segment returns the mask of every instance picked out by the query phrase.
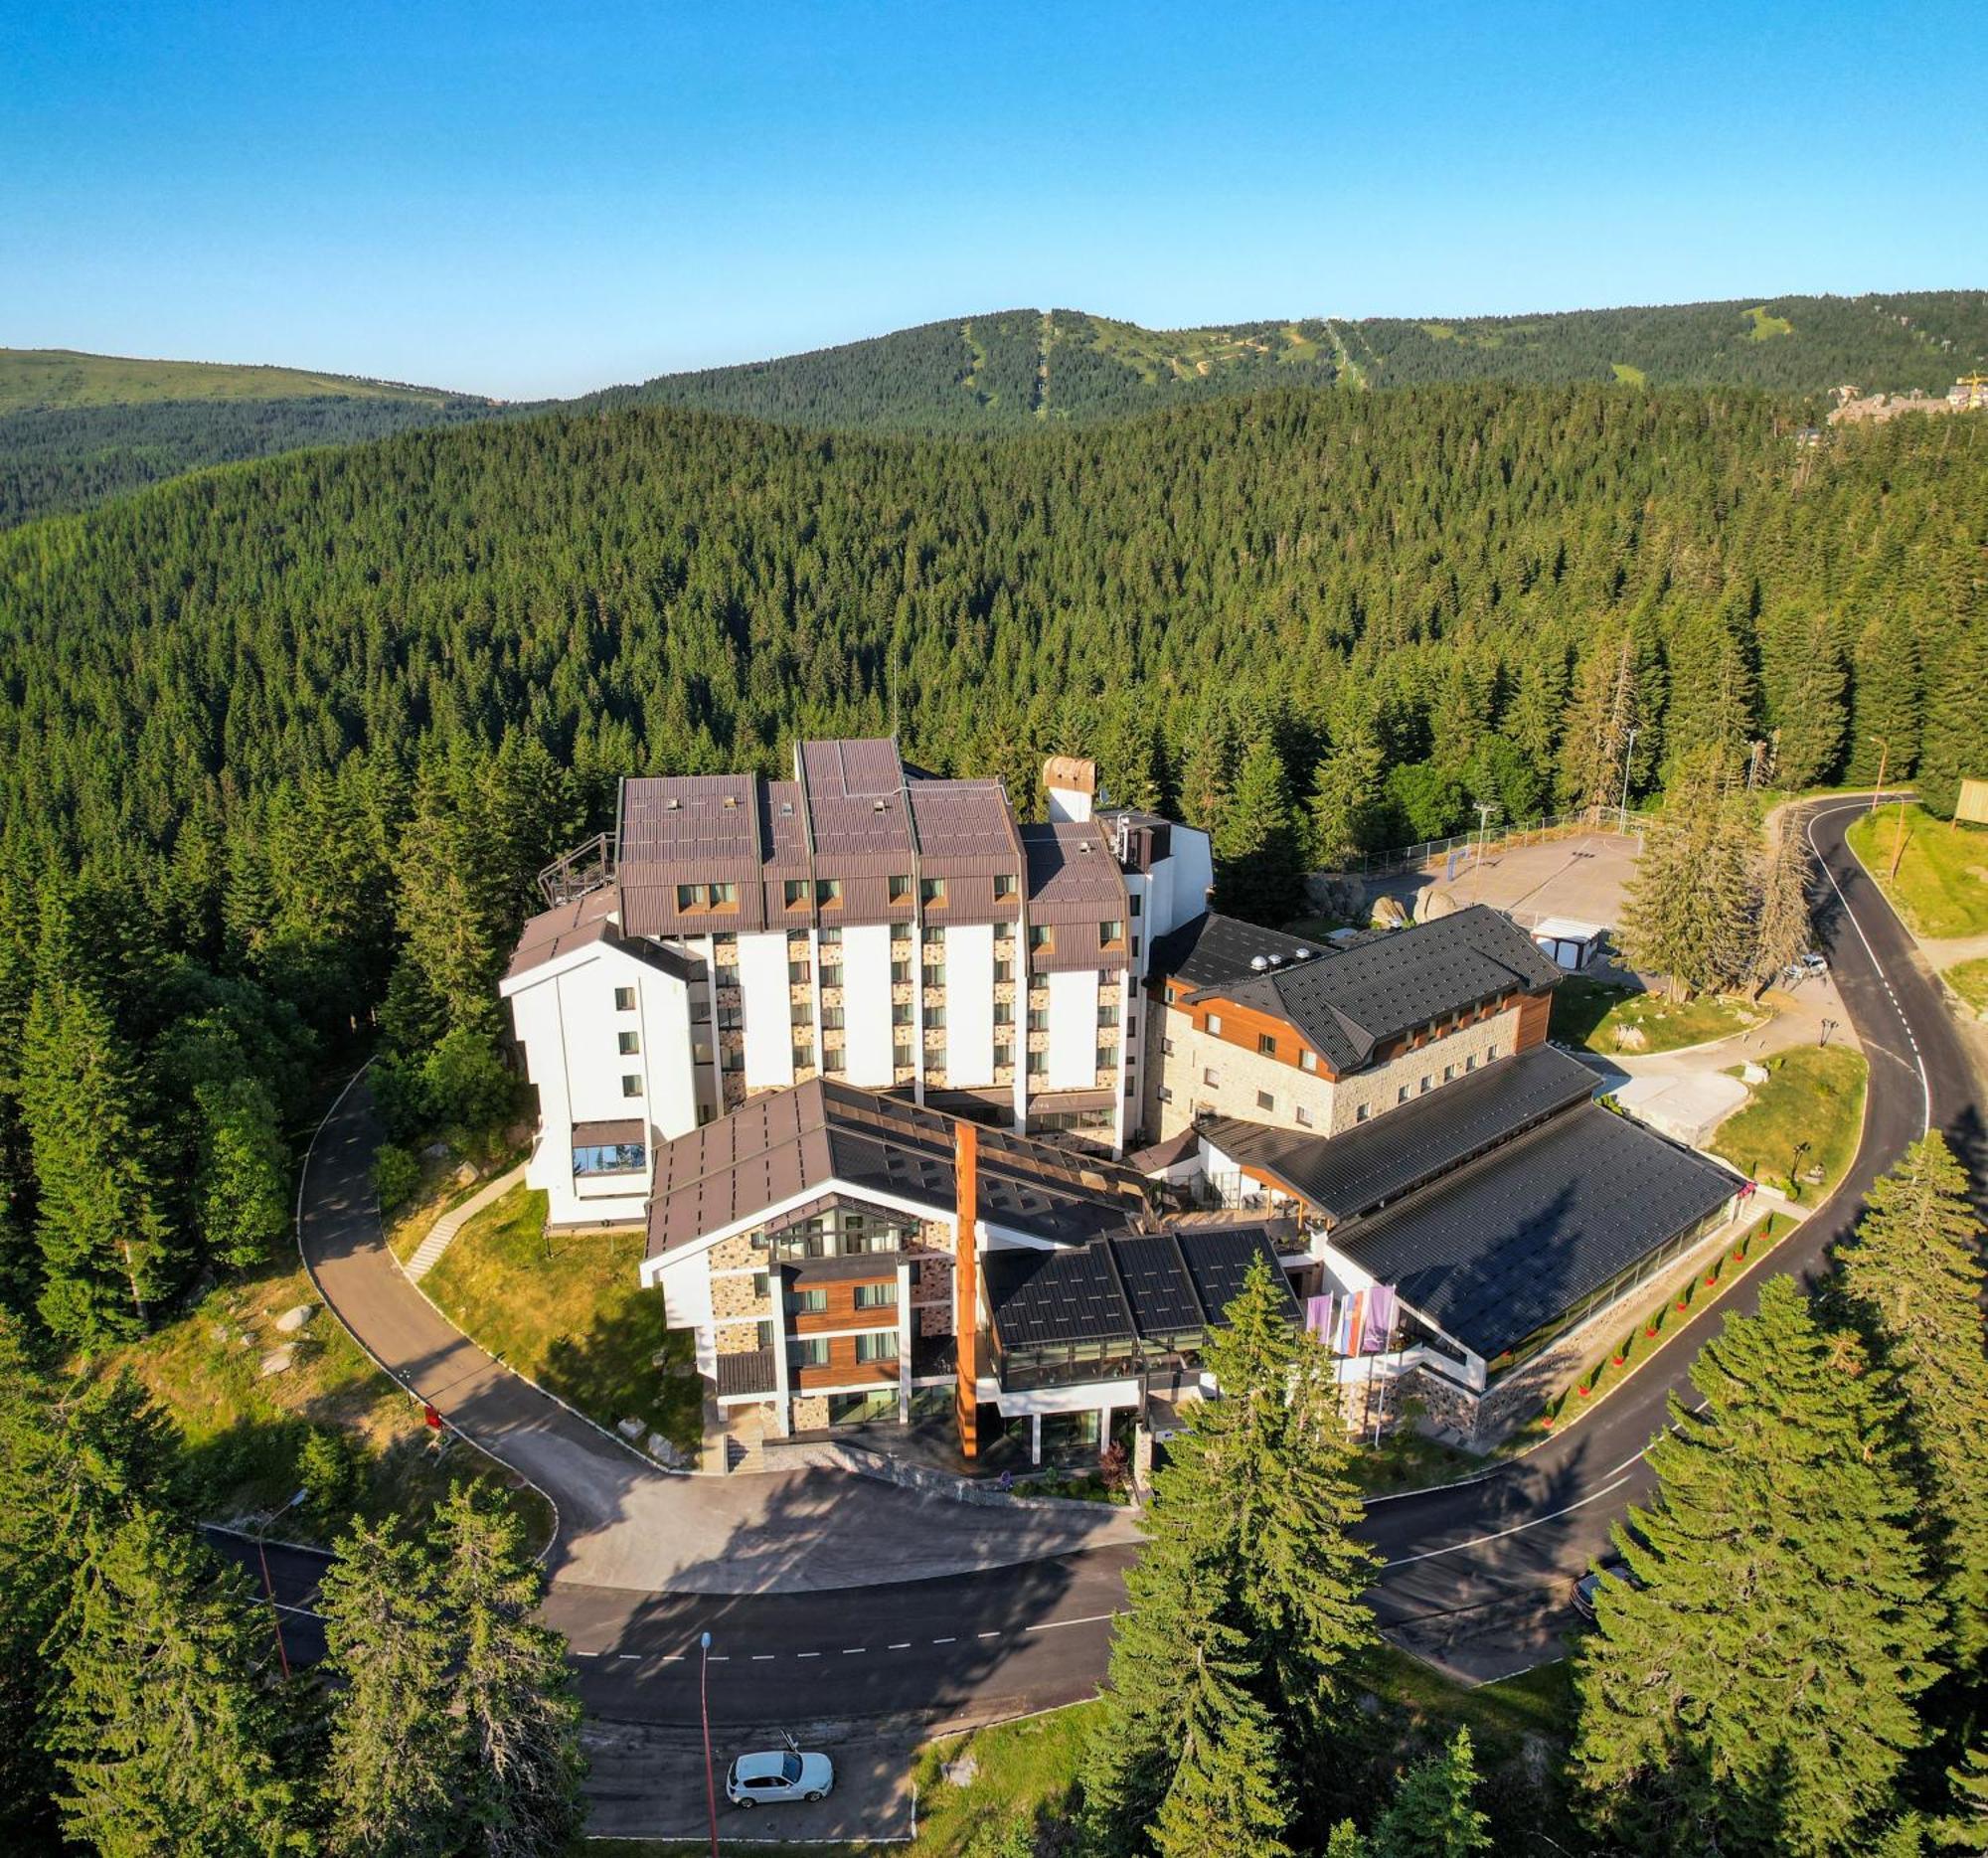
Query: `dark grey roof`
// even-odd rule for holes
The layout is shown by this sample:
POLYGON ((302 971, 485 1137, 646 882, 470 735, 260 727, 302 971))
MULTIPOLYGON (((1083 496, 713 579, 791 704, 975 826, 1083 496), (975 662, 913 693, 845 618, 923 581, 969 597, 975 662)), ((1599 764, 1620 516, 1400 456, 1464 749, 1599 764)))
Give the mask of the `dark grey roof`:
MULTIPOLYGON (((1192 944, 1170 951, 1175 978, 1189 980, 1196 999, 1215 994, 1283 1019, 1297 1028, 1339 1074, 1363 1067, 1379 1044, 1412 1028, 1519 989, 1529 992, 1554 985, 1561 976, 1557 965, 1510 920, 1486 906, 1474 906, 1427 924, 1317 949, 1307 958, 1297 958, 1293 939, 1218 918, 1205 919, 1192 944), (1236 960, 1250 944, 1274 964, 1261 972, 1236 960)), ((1194 927, 1191 923, 1156 944, 1156 952, 1194 927)))
POLYGON ((1327 944, 1302 939, 1208 911, 1155 939, 1150 952, 1149 973, 1156 978, 1173 978, 1197 990, 1254 977, 1250 965, 1252 957, 1275 955, 1286 961, 1297 960, 1300 948, 1312 949, 1314 955, 1327 944))
POLYGON ((1560 1114, 1377 1218, 1334 1232, 1332 1244, 1380 1281, 1397 1284, 1403 1300, 1488 1361, 1717 1207, 1742 1184, 1736 1175, 1594 1103, 1560 1114))
POLYGON ((1278 1267, 1273 1225, 1255 1224, 1237 1226, 1184 1226, 1150 1234, 1115 1234, 1094 1239, 1078 1248, 1049 1253, 1014 1250, 990 1251, 981 1262, 995 1331, 1004 1348, 1089 1343, 1131 1345, 1136 1341, 1154 1341, 1167 1348, 1194 1347, 1221 1319, 1242 1283, 1251 1259, 1263 1257, 1284 1293, 1287 1318, 1295 1324, 1300 1313, 1278 1267))
POLYGON ((1590 1098, 1599 1081, 1584 1065, 1547 1045, 1501 1060, 1341 1134, 1329 1137, 1234 1117, 1207 1117, 1196 1128, 1238 1165, 1266 1175, 1337 1224, 1370 1213, 1543 1120, 1590 1098))

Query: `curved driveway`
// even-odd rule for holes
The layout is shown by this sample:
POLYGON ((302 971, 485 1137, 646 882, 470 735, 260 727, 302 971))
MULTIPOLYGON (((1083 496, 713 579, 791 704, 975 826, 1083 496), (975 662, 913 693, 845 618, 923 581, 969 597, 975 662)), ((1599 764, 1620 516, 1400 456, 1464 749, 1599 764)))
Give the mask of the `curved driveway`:
MULTIPOLYGON (((517 1382, 439 1318, 386 1257, 366 1175, 374 1137, 362 1099, 337 1110, 305 1172, 302 1244, 328 1302, 402 1380, 434 1398, 457 1426, 557 1494, 564 1524, 547 1615, 573 1642, 589 1708, 609 1717, 673 1719, 692 1706, 697 1631, 716 1634, 711 1707, 721 1721, 747 1722, 904 1710, 973 1718, 1086 1696, 1098 1680, 1130 1547, 1056 1541, 1040 1513, 1007 1514, 925 1499, 836 1473, 781 1479, 668 1479, 517 1382), (612 1542, 627 1530, 660 1533, 678 1577, 641 1592, 612 1542), (905 1579, 920 1556, 950 1553, 956 1572, 905 1579), (836 1587, 835 1595, 771 1590, 836 1587)), ((1371 1505, 1365 1532, 1386 1562, 1371 1599, 1389 1635, 1481 1677, 1556 1653, 1568 1584, 1606 1544, 1609 1524, 1649 1489, 1641 1454, 1701 1342, 1730 1308, 1751 1308, 1758 1280, 1749 1278, 1583 1422, 1519 1460, 1475 1482, 1371 1505), (1475 1660, 1444 1651, 1451 1637, 1471 1643, 1475 1660)), ((1808 829, 1827 875, 1817 929, 1872 1068, 1863 1141, 1843 1184, 1775 1254, 1775 1267, 1812 1278, 1875 1179, 1929 1122, 1944 1129, 1980 1183, 1988 1155, 1970 1072, 1939 995, 1902 928, 1842 842, 1859 802, 1829 802, 1810 810, 1808 829)))

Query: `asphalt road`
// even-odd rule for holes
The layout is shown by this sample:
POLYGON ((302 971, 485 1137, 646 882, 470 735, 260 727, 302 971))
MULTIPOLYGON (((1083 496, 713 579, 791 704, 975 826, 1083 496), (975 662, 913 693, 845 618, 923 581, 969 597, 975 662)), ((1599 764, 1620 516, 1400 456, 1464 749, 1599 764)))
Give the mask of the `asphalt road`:
MULTIPOLYGON (((982 1720, 1087 1697, 1099 1679, 1130 1549, 1106 1548, 953 1577, 809 1594, 647 1595, 560 1580, 550 1592, 545 1616, 569 1636, 589 1711, 619 1721, 681 1722, 696 1709, 699 1632, 712 1631, 711 1706, 715 1722, 741 1724, 917 1712, 935 1726, 982 1720)), ((1559 1654, 1571 1584, 1607 1545, 1609 1525, 1650 1488, 1642 1455, 1699 1346, 1731 1309, 1753 1306, 1758 1280, 1747 1279, 1588 1417, 1522 1459, 1475 1482, 1372 1504, 1364 1532, 1386 1563, 1370 1599, 1389 1637, 1469 1678, 1492 1678, 1559 1654)), ((1937 989, 1903 929, 1842 842, 1857 802, 1828 802, 1810 812, 1809 830, 1826 875, 1816 931, 1872 1067, 1865 1126, 1855 1161, 1833 1196, 1777 1250, 1774 1267, 1813 1279, 1831 1244, 1848 1231, 1868 1187, 1929 1123, 1946 1131, 1981 1192, 1988 1156, 1972 1076, 1937 989)), ((269 1550, 278 1600, 306 1606, 323 1559, 306 1551, 269 1550)), ((286 1613, 292 1636, 302 1641, 310 1620, 286 1613)), ((251 1544, 229 1545, 255 1570, 251 1544)))

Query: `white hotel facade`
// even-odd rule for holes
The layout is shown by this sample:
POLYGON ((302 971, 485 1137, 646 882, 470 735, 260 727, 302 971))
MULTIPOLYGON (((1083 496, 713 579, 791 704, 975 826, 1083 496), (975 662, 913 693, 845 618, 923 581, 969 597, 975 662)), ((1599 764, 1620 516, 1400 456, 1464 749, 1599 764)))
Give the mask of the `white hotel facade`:
POLYGON ((800 743, 790 780, 748 774, 625 779, 612 841, 548 873, 554 907, 529 925, 502 984, 541 1112, 528 1183, 548 1193, 553 1226, 641 1223, 652 1191, 657 1148, 758 1095, 818 1078, 888 1093, 987 1123, 1121 1153, 1142 1121, 1147 1062, 1143 987, 1155 939, 1206 912, 1212 872, 1208 835, 1146 813, 1098 810, 1092 764, 1061 758, 1048 763, 1049 822, 1020 825, 998 780, 942 780, 906 767, 892 740, 800 743))

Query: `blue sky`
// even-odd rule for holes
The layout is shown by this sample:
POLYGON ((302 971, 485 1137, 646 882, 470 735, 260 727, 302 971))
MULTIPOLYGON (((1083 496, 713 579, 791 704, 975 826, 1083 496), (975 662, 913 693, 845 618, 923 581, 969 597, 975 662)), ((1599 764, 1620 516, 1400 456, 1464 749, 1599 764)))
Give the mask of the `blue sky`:
POLYGON ((526 397, 801 349, 981 309, 1068 304, 1165 327, 1300 314, 1452 314, 1811 291, 1988 283, 1988 135, 1978 80, 1978 4, 1568 5, 1053 6, 664 4, 186 4, 72 5, 0 0, 0 344, 315 366, 526 397))

